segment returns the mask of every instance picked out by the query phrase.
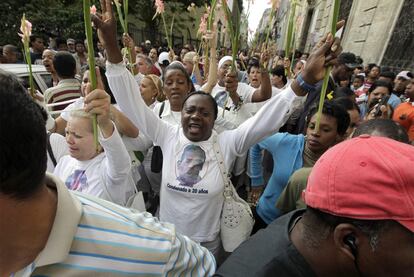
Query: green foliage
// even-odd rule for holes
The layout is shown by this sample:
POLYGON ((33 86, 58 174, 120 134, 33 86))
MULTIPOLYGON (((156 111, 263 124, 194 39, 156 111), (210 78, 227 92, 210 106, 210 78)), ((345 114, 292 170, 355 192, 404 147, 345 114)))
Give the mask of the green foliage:
POLYGON ((56 36, 61 36, 65 38, 71 37, 74 38, 84 39, 84 29, 82 9, 82 1, 58 0, 31 0, 27 1, 17 0, 6 0, 0 2, 0 8, 3 12, 2 20, 0 24, 0 32, 2 35, 0 38, 0 45, 11 43, 16 45, 20 45, 20 39, 17 34, 20 27, 20 20, 24 12, 27 18, 33 25, 33 29, 32 33, 41 35, 46 38, 51 35, 56 36))
MULTIPOLYGON (((165 10, 165 15, 164 13, 165 20, 168 26, 171 26, 172 18, 175 17, 173 29, 173 34, 179 33, 187 28, 186 22, 190 22, 196 29, 195 24, 198 19, 194 18, 187 10, 187 8, 192 2, 197 6, 203 6, 206 4, 211 4, 206 0, 164 0, 165 10)), ((155 13, 154 0, 129 0, 130 16, 135 17, 142 22, 144 26, 138 26, 150 31, 146 34, 146 38, 156 41, 157 39, 155 36, 158 31, 164 32, 161 16, 158 16, 153 19, 155 13)))
MULTIPOLYGON (((150 29, 157 29, 161 22, 159 17, 153 20, 153 17, 155 13, 154 0, 129 0, 131 10, 130 14, 137 17, 141 21, 145 23, 145 28, 150 29)), ((167 10, 174 14, 187 13, 187 8, 192 2, 197 6, 202 6, 207 3, 209 4, 212 1, 204 0, 164 0, 164 3, 167 10)), ((166 12, 166 19, 169 23, 172 20, 166 12)), ((176 21, 176 23, 178 28, 180 23, 176 21)))
MULTIPOLYGON (((19 30, 21 18, 24 12, 27 18, 33 25, 33 33, 42 35, 46 38, 50 36, 59 36, 66 38, 84 39, 85 37, 82 9, 82 0, 4 0, 0 2, 0 8, 2 15, 0 25, 0 45, 11 44, 21 46, 20 39, 17 34, 19 30)), ((156 30, 160 27, 159 19, 151 20, 155 13, 154 4, 154 0, 129 0, 129 14, 136 17, 145 24, 145 29, 156 30)), ((199 6, 212 2, 207 0, 165 0, 165 5, 171 13, 181 15, 187 13, 187 7, 192 3, 199 6)), ((177 19, 174 25, 174 29, 179 30, 184 26, 177 19)), ((166 13, 166 20, 170 23, 172 15, 166 13)), ((99 1, 93 0, 91 2, 99 8, 99 1)), ((189 15, 187 20, 194 21, 189 15)), ((181 17, 180 20, 185 20, 181 17)))

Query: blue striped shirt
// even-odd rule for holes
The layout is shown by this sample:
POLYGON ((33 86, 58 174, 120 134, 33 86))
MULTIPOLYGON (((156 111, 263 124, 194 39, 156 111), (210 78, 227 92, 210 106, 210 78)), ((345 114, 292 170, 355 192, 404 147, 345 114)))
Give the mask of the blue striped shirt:
MULTIPOLYGON (((216 267, 213 255, 206 249, 184 236, 177 234, 173 225, 166 223, 161 223, 148 213, 139 213, 95 197, 76 192, 69 192, 61 181, 52 176, 48 175, 56 185, 58 197, 58 202, 55 220, 45 248, 34 261, 32 276, 154 276, 212 276, 216 267)), ((25 269, 15 274, 16 277, 24 275, 25 269)))

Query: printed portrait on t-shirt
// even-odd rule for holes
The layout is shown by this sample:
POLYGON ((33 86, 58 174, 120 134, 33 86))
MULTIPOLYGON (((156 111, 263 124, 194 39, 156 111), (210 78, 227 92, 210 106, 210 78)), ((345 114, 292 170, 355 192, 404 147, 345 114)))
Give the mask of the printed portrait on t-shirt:
POLYGON ((219 107, 224 108, 226 104, 226 99, 227 101, 228 96, 226 91, 221 91, 217 93, 214 98, 216 102, 219 107))
POLYGON ((200 146, 191 144, 185 147, 182 153, 181 157, 177 162, 177 179, 182 186, 192 187, 202 179, 200 175, 206 160, 206 155, 204 150, 200 146))
POLYGON ((78 191, 82 191, 87 185, 87 178, 85 172, 85 170, 76 170, 66 179, 65 184, 68 189, 78 191))

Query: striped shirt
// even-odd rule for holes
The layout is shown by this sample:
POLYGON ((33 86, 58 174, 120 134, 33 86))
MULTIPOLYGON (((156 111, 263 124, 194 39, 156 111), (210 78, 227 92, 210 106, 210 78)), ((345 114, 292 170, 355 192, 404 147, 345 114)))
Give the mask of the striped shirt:
MULTIPOLYGON (((139 213, 101 199, 75 192, 69 192, 63 183, 55 177, 48 174, 49 186, 56 186, 58 197, 58 202, 55 220, 47 244, 31 266, 33 272, 30 276, 212 276, 215 269, 215 261, 213 255, 206 249, 184 236, 177 234, 173 225, 159 222, 148 213, 139 213)), ((21 277, 27 268, 13 275, 21 277)))
MULTIPOLYGON (((47 89, 44 94, 44 98, 45 104, 57 103, 81 97, 81 86, 80 82, 76 79, 64 79, 59 81, 58 85, 47 89)), ((49 109, 49 111, 59 111, 64 109, 68 104, 61 105, 55 106, 49 109)))

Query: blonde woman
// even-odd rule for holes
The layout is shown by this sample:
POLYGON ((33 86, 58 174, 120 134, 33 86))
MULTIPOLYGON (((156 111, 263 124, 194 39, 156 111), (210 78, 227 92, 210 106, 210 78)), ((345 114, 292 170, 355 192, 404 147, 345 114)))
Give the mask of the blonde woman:
POLYGON ((153 109, 156 103, 164 101, 165 98, 162 92, 162 83, 159 77, 153 74, 149 74, 144 76, 140 84, 140 92, 143 99, 145 103, 149 108, 153 109))
POLYGON ((70 154, 62 157, 59 161, 54 171, 55 175, 61 178, 69 189, 86 193, 114 202, 121 205, 125 205, 128 199, 133 193, 132 179, 130 175, 131 165, 129 155, 114 124, 110 119, 110 96, 102 89, 97 89, 89 93, 85 98, 85 110, 81 109, 72 111, 65 130, 66 136, 66 140, 70 154), (93 135, 92 114, 96 114, 97 118, 99 138, 99 144, 96 148, 93 135))

